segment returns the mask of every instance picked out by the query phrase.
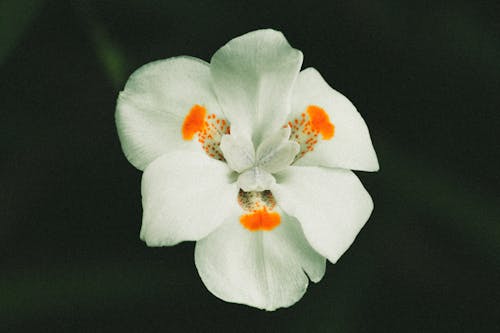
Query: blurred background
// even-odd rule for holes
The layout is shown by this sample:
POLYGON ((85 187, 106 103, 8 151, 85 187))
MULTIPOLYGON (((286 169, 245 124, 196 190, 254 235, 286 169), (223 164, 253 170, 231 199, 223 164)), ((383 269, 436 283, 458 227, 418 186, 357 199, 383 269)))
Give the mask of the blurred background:
POLYGON ((500 160, 499 156, 500 8, 497 1, 433 1, 369 0, 311 2, 307 1, 133 1, 129 0, 83 1, 2 0, 0 10, 0 332, 45 331, 205 331, 410 332, 500 332, 500 160), (331 85, 351 99, 367 122, 381 166, 379 173, 357 173, 375 201, 375 211, 353 245, 336 265, 328 264, 326 275, 319 284, 311 284, 303 299, 291 308, 270 313, 221 301, 207 291, 197 274, 193 258, 194 243, 184 243, 172 248, 148 248, 139 239, 141 216, 140 185, 141 173, 127 162, 121 150, 114 123, 115 100, 131 72, 149 61, 180 55, 192 55, 208 61, 213 53, 231 38, 265 26, 282 30, 292 46, 304 52, 304 67, 314 66, 331 85))

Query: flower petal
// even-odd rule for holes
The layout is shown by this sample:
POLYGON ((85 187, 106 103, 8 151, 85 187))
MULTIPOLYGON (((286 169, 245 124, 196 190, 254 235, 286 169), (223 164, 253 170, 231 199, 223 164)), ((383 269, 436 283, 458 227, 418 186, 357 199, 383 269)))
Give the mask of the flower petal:
POLYGON ((240 174, 237 181, 238 186, 243 190, 247 192, 252 191, 262 191, 270 189, 275 183, 275 178, 267 171, 258 167, 253 167, 240 174))
POLYGON ((310 151, 297 161, 294 165, 307 165, 333 167, 338 167, 348 169, 368 171, 377 171, 379 167, 377 157, 374 150, 366 124, 352 103, 344 96, 330 87, 314 68, 308 68, 300 72, 294 87, 292 97, 292 109, 291 118, 298 117, 311 105, 318 106, 326 111, 335 128, 335 135, 330 140, 321 140, 314 146, 314 151, 310 151))
POLYGON ((249 231, 240 224, 237 217, 229 219, 215 231, 205 238, 197 242, 195 252, 195 263, 201 278, 209 291, 225 301, 244 304, 267 310, 274 310, 280 307, 287 307, 298 301, 306 291, 308 284, 308 279, 304 271, 308 274, 312 281, 317 282, 323 277, 325 270, 325 258, 321 256, 312 249, 303 235, 300 225, 295 219, 282 214, 283 220, 281 224, 271 231, 249 231))
POLYGON ((240 209, 237 203, 238 188, 232 181, 230 175, 231 171, 225 163, 211 158, 201 152, 182 152, 178 151, 161 156, 150 164, 143 173, 142 184, 143 219, 141 231, 141 239, 145 241, 148 246, 165 246, 174 245, 182 241, 191 240, 197 240, 204 237, 218 226, 230 215, 240 209))
POLYGON ((251 32, 230 41, 213 55, 210 68, 217 96, 224 113, 231 123, 231 133, 238 133, 252 139, 256 148, 261 139, 284 124, 290 109, 290 94, 295 80, 302 64, 302 53, 290 46, 281 32, 268 29, 251 32))
POLYGON ((231 169, 240 173, 247 169, 251 168, 254 164, 255 160, 255 151, 252 142, 244 137, 238 137, 234 135, 224 135, 221 140, 220 147, 228 164, 231 169))
POLYGON ((211 89, 210 77, 208 64, 198 59, 190 57, 177 57, 153 62, 145 65, 134 72, 129 79, 124 89, 119 95, 115 117, 122 148, 129 161, 137 168, 141 170, 145 169, 147 165, 160 155, 175 150, 200 150, 199 142, 183 140, 182 128, 185 117, 194 105, 202 105, 210 113, 220 114, 220 108, 211 89))
POLYGON ((271 173, 274 173, 282 170, 290 165, 299 151, 300 147, 296 142, 289 140, 290 134, 290 127, 280 129, 272 135, 264 139, 257 149, 256 157, 259 167, 271 173))
POLYGON ((373 203, 370 196, 354 173, 344 169, 332 169, 317 167, 302 167, 292 166, 276 176, 277 182, 271 190, 279 206, 288 214, 297 218, 301 224, 306 237, 314 249, 334 263, 339 259, 352 243, 360 230, 369 217, 373 209, 373 203))

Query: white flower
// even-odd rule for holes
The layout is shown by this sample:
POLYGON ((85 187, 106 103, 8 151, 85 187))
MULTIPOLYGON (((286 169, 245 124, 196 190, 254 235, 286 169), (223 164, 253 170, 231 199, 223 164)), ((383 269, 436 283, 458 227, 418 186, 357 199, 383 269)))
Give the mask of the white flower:
POLYGON ((349 100, 329 86, 315 69, 309 68, 300 71, 303 53, 291 47, 281 33, 273 30, 259 30, 235 38, 216 52, 209 63, 190 57, 176 57, 149 63, 133 73, 118 98, 116 122, 124 154, 133 165, 144 172, 142 182, 143 221, 140 236, 150 246, 171 246, 183 241, 196 241, 195 264, 204 283, 213 294, 226 301, 245 304, 268 310, 290 306, 300 299, 306 291, 309 279, 316 283, 324 276, 326 259, 333 263, 345 252, 369 217, 373 208, 372 200, 352 170, 375 171, 379 168, 368 130, 363 120, 349 100))

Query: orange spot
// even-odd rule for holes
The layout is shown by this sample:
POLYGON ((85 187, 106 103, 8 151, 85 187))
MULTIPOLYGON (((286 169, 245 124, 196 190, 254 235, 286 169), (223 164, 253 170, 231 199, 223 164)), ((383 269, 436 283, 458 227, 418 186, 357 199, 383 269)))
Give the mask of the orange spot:
POLYGON ((334 134, 335 127, 330 121, 329 117, 325 110, 315 105, 311 105, 307 108, 307 112, 311 120, 311 125, 313 129, 322 134, 323 140, 328 140, 332 138, 334 134))
POLYGON ((263 209, 257 210, 249 214, 245 214, 240 217, 240 222, 243 226, 251 231, 258 231, 260 230, 269 231, 273 229, 279 225, 281 219, 279 213, 275 212, 268 212, 265 206, 263 209))
POLYGON ((184 140, 192 140, 195 134, 203 129, 205 125, 205 121, 206 109, 202 106, 198 105, 194 105, 186 117, 182 126, 182 134, 184 140))

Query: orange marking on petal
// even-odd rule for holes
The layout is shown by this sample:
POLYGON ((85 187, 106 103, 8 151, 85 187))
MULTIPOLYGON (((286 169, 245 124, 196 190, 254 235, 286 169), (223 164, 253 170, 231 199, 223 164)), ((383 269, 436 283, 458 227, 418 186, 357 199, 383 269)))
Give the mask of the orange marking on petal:
POLYGON ((202 106, 195 104, 191 109, 188 114, 185 118, 182 127, 182 134, 184 140, 192 140, 195 134, 201 131, 206 125, 205 121, 206 109, 202 106))
POLYGON ((306 109, 306 111, 302 113, 294 119, 289 119, 288 124, 291 129, 290 139, 298 143, 301 148, 295 158, 295 161, 306 153, 314 150, 314 146, 318 143, 318 136, 321 134, 323 140, 328 140, 332 139, 335 133, 335 125, 330 121, 328 113, 322 108, 316 105, 309 105, 306 109))
POLYGON ((311 119, 311 125, 313 129, 319 132, 322 136, 324 140, 330 140, 334 135, 334 130, 335 130, 334 126, 330 121, 329 117, 325 110, 319 107, 314 105, 310 105, 307 109, 307 113, 311 119))
POLYGON ((263 209, 257 210, 249 214, 245 214, 240 217, 240 222, 243 226, 251 231, 257 231, 261 230, 268 231, 272 230, 280 224, 281 220, 279 213, 275 212, 268 212, 265 206, 263 209))
POLYGON ((221 151, 220 150, 220 144, 222 136, 230 132, 230 127, 226 119, 218 118, 215 113, 207 114, 207 110, 203 106, 196 104, 190 110, 184 120, 182 127, 182 135, 184 140, 192 140, 197 133, 198 141, 202 146, 201 148, 211 157, 225 162, 225 160, 221 151))

